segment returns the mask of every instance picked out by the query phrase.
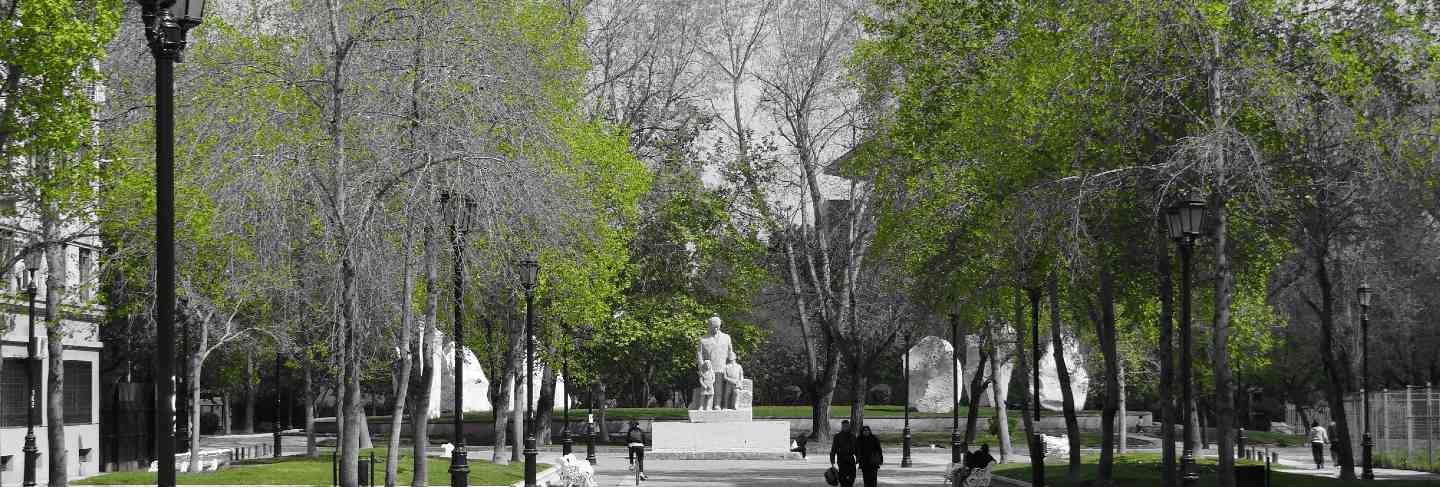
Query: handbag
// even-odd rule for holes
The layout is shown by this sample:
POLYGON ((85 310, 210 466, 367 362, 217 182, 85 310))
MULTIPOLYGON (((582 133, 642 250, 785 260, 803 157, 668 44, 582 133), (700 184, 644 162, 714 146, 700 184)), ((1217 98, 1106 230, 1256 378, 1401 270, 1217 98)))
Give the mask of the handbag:
POLYGON ((824 474, 825 481, 829 485, 834 486, 838 485, 839 481, 839 475, 837 467, 832 466, 827 469, 824 474))

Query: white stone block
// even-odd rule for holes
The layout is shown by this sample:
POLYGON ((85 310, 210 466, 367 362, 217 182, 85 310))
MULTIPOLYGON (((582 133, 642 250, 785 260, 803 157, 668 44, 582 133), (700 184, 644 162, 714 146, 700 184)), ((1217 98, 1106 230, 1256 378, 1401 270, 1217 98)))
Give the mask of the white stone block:
POLYGON ((691 423, 739 422, 747 422, 753 419, 753 409, 745 408, 747 409, 721 410, 688 410, 688 417, 691 423))
POLYGON ((654 452, 748 452, 787 453, 790 440, 790 423, 786 421, 752 421, 744 422, 702 423, 680 422, 657 422, 652 425, 654 452))

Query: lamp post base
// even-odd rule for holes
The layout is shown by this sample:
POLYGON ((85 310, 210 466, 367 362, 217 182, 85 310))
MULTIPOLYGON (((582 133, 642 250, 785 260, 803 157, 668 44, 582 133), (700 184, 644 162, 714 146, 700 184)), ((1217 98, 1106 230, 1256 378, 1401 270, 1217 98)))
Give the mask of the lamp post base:
POLYGON ((280 458, 282 455, 282 439, 277 422, 276 430, 273 436, 273 454, 274 458, 280 458))
POLYGON ((537 487, 537 462, 538 452, 536 448, 536 438, 532 435, 525 437, 525 442, 524 457, 525 461, 524 470, 524 482, 525 487, 537 487))
POLYGON ((595 437, 594 429, 592 426, 591 430, 592 432, 587 435, 587 447, 586 445, 587 452, 586 459, 592 466, 597 464, 595 445, 594 441, 595 437))
POLYGON ((952 453, 951 457, 952 463, 963 463, 963 438, 957 429, 952 431, 951 440, 952 453))
POLYGON ((1363 435, 1362 444, 1362 473, 1361 478, 1365 480, 1374 480, 1375 476, 1373 470, 1373 454, 1374 442, 1371 433, 1367 432, 1363 435))
POLYGON ((1198 485, 1199 475, 1195 468, 1195 458, 1192 450, 1186 449, 1183 453, 1181 459, 1181 474, 1182 486, 1187 487, 1195 487, 1198 485))
POLYGON ((449 471, 451 476, 451 486, 456 487, 468 487, 468 476, 469 472, 468 463, 468 456, 464 445, 458 445, 452 452, 451 463, 449 471))
POLYGON ((33 430, 26 435, 25 444, 23 448, 24 460, 23 486, 28 487, 33 487, 37 485, 37 466, 39 454, 33 430))
POLYGON ((912 467, 911 449, 912 445, 912 429, 907 425, 903 430, 903 445, 901 467, 906 468, 912 467))
POLYGON ((562 433, 561 446, 562 444, 562 455, 568 455, 572 453, 573 449, 573 440, 567 426, 562 433))

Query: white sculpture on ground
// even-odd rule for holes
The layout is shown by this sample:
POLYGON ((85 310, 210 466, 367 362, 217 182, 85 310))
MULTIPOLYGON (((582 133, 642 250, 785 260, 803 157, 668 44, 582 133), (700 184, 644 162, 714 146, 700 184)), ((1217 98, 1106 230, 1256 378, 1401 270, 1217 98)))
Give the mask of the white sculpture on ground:
MULTIPOLYGON (((1001 326, 996 328, 993 338, 999 347, 994 357, 1000 362, 999 367, 992 367, 988 356, 984 365, 985 378, 990 381, 980 394, 979 405, 983 407, 990 407, 994 405, 994 396, 997 386, 1000 399, 1008 398, 1009 384, 1016 359, 1014 355, 1014 331, 1008 326, 1001 326), (992 371, 999 376, 998 380, 993 380, 992 371)), ((980 348, 981 336, 973 335, 967 338, 966 357, 965 363, 970 367, 964 369, 962 374, 965 379, 965 386, 971 384, 978 369, 977 365, 980 359, 980 348)))
MULTIPOLYGON (((441 337, 437 333, 435 341, 428 348, 436 370, 429 387, 431 400, 428 406, 428 413, 431 418, 439 417, 441 412, 453 409, 454 399, 454 342, 441 337)), ((480 412, 492 410, 487 391, 490 382, 474 353, 467 348, 463 348, 463 378, 465 385, 462 409, 466 412, 480 412)))
POLYGON ((689 422, 655 422, 651 424, 654 449, 657 458, 688 459, 752 459, 794 456, 789 447, 789 421, 754 421, 752 413, 752 381, 743 377, 743 371, 736 361, 730 337, 720 330, 722 322, 718 316, 707 319, 709 332, 698 341, 696 352, 697 376, 711 384, 710 394, 704 396, 696 388, 688 416, 689 422))
MULTIPOLYGON (((1041 407, 1051 411, 1063 411, 1063 401, 1057 368, 1055 363, 1053 341, 1049 339, 1050 335, 1042 331, 1045 349, 1040 360, 1041 407)), ((1063 355, 1070 376, 1071 388, 1077 411, 1084 409, 1089 386, 1089 378, 1085 368, 1084 358, 1078 348, 1078 339, 1068 334, 1063 337, 1064 348, 1063 355)), ((1027 377, 1026 384, 1032 383, 1027 377)))
MULTIPOLYGON (((908 350, 910 374, 909 397, 910 405, 920 412, 941 413, 953 411, 956 385, 954 378, 954 368, 958 366, 958 360, 952 365, 951 359, 954 348, 947 340, 933 336, 927 336, 922 338, 908 350)), ((959 390, 963 391, 966 384, 958 384, 959 390)))

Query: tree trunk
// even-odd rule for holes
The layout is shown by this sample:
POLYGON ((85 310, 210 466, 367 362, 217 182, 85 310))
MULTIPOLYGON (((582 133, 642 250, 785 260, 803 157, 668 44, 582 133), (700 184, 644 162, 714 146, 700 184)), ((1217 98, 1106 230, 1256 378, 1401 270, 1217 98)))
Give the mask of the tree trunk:
MULTIPOLYGON (((850 410, 851 431, 857 435, 864 424, 864 410, 867 400, 868 377, 865 372, 870 370, 869 364, 864 364, 859 358, 859 351, 852 351, 849 360, 855 366, 851 372, 850 388, 854 397, 852 398, 850 410)), ((857 350, 861 346, 857 343, 852 345, 857 350)))
MULTIPOLYGON (((976 436, 978 409, 985 382, 985 365, 988 355, 984 349, 993 346, 993 342, 982 341, 976 345, 979 350, 977 361, 973 366, 974 372, 968 388, 971 392, 969 397, 964 442, 968 451, 969 446, 974 444, 976 436)), ((990 380, 994 380, 993 374, 990 380)), ((993 326, 993 322, 989 324, 993 326)))
POLYGON ((537 445, 551 445, 553 407, 555 396, 557 377, 553 367, 542 365, 541 385, 536 403, 535 422, 537 445))
MULTIPOLYGON (((1028 378, 1032 376, 1032 360, 1026 346, 1029 329, 1025 326, 1024 313, 1026 299, 1025 291, 1017 288, 1015 304, 1015 314, 1017 326, 1016 333, 1016 355, 1017 359, 1016 370, 1022 377, 1028 378)), ((1035 401, 1040 400, 1032 392, 1032 386, 1022 387, 1022 396, 1026 407, 1021 411, 1022 421, 1026 436, 1027 451, 1032 465, 1040 463, 1042 459, 1043 445, 1037 445, 1034 440, 1037 436, 1037 425, 1032 417, 1035 401)), ((1031 338, 1031 340, 1040 339, 1037 335, 1031 338)))
POLYGON ((1051 338, 1053 349, 1053 355, 1061 391, 1062 407, 1069 444, 1069 468, 1067 472, 1067 480, 1073 483, 1079 480, 1081 465, 1081 439, 1069 371, 1065 362, 1063 328, 1061 318, 1057 279, 1053 272, 1047 281, 1051 320, 1051 338))
POLYGON ((1098 468, 1097 483, 1101 487, 1113 485, 1115 429, 1115 418, 1119 403, 1120 393, 1117 348, 1114 322, 1115 318, 1114 309, 1113 278, 1108 267, 1103 263, 1099 272, 1099 293, 1100 309, 1097 317, 1092 307, 1092 318, 1097 326, 1097 334, 1104 357, 1106 389, 1101 425, 1102 444, 1098 468))
POLYGON ((189 361, 187 382, 191 384, 190 391, 190 402, 193 406, 189 409, 189 439, 191 447, 188 462, 188 472, 200 472, 199 444, 200 436, 200 410, 202 365, 201 352, 207 345, 208 323, 202 323, 200 346, 184 357, 189 361))
MULTIPOLYGON (((316 415, 315 386, 313 378, 313 357, 306 359, 304 363, 303 376, 304 391, 302 393, 302 399, 304 403, 304 418, 306 434, 306 456, 310 458, 318 458, 319 454, 315 423, 316 415)), ((229 404, 227 395, 227 410, 229 404)))
POLYGON ((514 383, 513 374, 506 372, 502 377, 497 375, 498 382, 503 384, 501 394, 498 401, 493 404, 495 436, 491 462, 500 465, 507 465, 510 461, 510 456, 504 453, 508 444, 508 430, 510 423, 512 410, 510 406, 514 400, 514 383))
POLYGON ((1118 447, 1120 454, 1128 453, 1128 430, 1127 423, 1128 419, 1127 390, 1127 384, 1125 362, 1121 360, 1117 363, 1118 405, 1118 447))
MULTIPOLYGON (((1350 438, 1349 425, 1344 398, 1345 389, 1351 379, 1349 371, 1350 360, 1335 342, 1336 326, 1334 315, 1335 300, 1333 290, 1333 283, 1329 273, 1327 253, 1323 250, 1314 251, 1317 283, 1321 293, 1321 303, 1318 309, 1321 325, 1321 354, 1327 380, 1324 386, 1326 398, 1330 408, 1331 420, 1335 422, 1335 438, 1329 438, 1335 445, 1334 451, 1340 456, 1334 460, 1340 467, 1340 478, 1346 480, 1355 479, 1353 459, 1350 449, 1350 438)), ((1314 308, 1313 302, 1307 301, 1314 308)))
POLYGON ((230 416, 231 412, 230 402, 231 398, 229 392, 222 392, 221 397, 221 403, 220 426, 223 435, 232 435, 230 416))
POLYGON ((1007 406, 1005 402, 1007 398, 1000 396, 1000 385, 998 381, 999 373, 999 341, 994 341, 988 351, 990 368, 992 401, 997 434, 999 442, 999 463, 1006 463, 1011 447, 1011 441, 1008 420, 1007 406))
MULTIPOLYGON (((602 382, 598 382, 595 386, 596 393, 595 396, 598 403, 599 413, 597 417, 598 425, 597 423, 599 437, 602 442, 610 442, 610 433, 606 425, 606 418, 608 406, 608 402, 606 394, 607 390, 606 385, 602 382)), ((597 406, 592 405, 592 408, 597 406)))
MULTIPOLYGON (((411 423, 412 433, 412 487, 424 487, 428 482, 428 474, 429 416, 432 404, 437 398, 432 397, 430 385, 433 381, 437 366, 433 358, 438 333, 434 325, 435 297, 434 288, 427 285, 427 295, 426 316, 423 324, 426 334, 413 345, 417 362, 411 372, 416 385, 412 389, 411 423)), ((433 268, 433 261, 427 259, 427 275, 433 268)), ((426 281, 433 283, 433 278, 426 281)))
MULTIPOLYGON (((1178 487, 1176 471, 1175 425, 1179 423, 1177 410, 1173 390, 1175 372, 1172 341, 1174 324, 1173 317, 1173 287, 1172 274, 1173 264, 1170 252, 1170 244, 1162 230, 1155 232, 1153 246, 1155 253, 1154 271, 1156 275, 1159 312, 1157 325, 1159 344, 1159 378, 1158 391, 1161 408, 1161 426, 1162 454, 1161 487, 1178 487)), ((1156 227, 1160 229, 1167 228, 1163 215, 1158 218, 1156 227)))
POLYGON ((825 364, 821 370, 822 376, 812 379, 810 386, 812 414, 812 429, 809 437, 811 440, 828 441, 832 435, 830 424, 830 412, 833 401, 833 396, 838 382, 839 370, 839 353, 833 345, 827 345, 825 364))
POLYGON ((524 422, 528 416, 527 404, 525 399, 529 393, 525 390, 523 378, 524 368, 516 364, 512 369, 511 376, 513 405, 512 410, 513 414, 511 424, 511 461, 518 462, 523 461, 524 422))
POLYGON ((246 355, 246 360, 242 399, 243 403, 242 408, 242 421, 241 434, 251 434, 255 432, 255 409, 257 400, 256 396, 254 354, 252 350, 247 350, 246 355))
MULTIPOLYGON (((400 438, 402 433, 404 416, 409 390, 413 358, 411 343, 413 320, 411 301, 415 281, 412 271, 412 259, 408 245, 404 273, 401 298, 402 311, 400 346, 400 362, 396 377, 396 385, 393 392, 394 400, 392 407, 391 421, 386 458, 385 477, 385 487, 396 487, 398 480, 398 469, 400 450, 400 438)), ((427 413, 423 411, 419 411, 420 416, 427 413)))
POLYGON ((68 485, 67 460, 67 445, 65 436, 64 399, 64 341, 67 335, 60 310, 66 282, 64 245, 48 244, 45 248, 48 276, 46 280, 46 290, 44 316, 47 341, 48 385, 45 405, 47 420, 48 457, 44 460, 49 472, 48 483, 51 487, 63 487, 68 485))
POLYGON ((369 427, 368 420, 368 414, 364 407, 364 403, 360 402, 357 406, 356 411, 357 411, 360 447, 362 449, 367 449, 374 448, 372 437, 369 427))
MULTIPOLYGON (((1212 197, 1211 213, 1215 219, 1215 269, 1216 275, 1214 293, 1214 353, 1212 353, 1215 395, 1215 413, 1219 468, 1217 474, 1217 487, 1235 487, 1234 469, 1235 456, 1233 440, 1235 415, 1229 361, 1229 341, 1231 311, 1234 289, 1234 276, 1229 252, 1227 199, 1217 191, 1212 197)), ((1222 168, 1224 155, 1221 150, 1222 168)))

